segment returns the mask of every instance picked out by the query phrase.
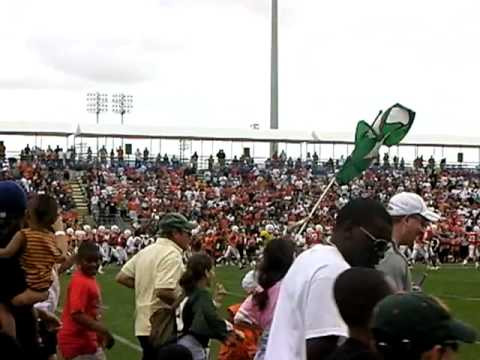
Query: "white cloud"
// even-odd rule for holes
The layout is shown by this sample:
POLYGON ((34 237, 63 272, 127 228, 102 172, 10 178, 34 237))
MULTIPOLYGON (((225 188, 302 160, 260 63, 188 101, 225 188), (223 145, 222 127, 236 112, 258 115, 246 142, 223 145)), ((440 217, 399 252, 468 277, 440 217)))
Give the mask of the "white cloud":
POLYGON ((146 81, 154 77, 154 67, 148 56, 148 51, 138 43, 116 39, 93 41, 70 38, 51 37, 32 40, 30 44, 32 50, 40 59, 43 64, 65 74, 92 81, 118 83, 127 84, 146 81), (132 54, 140 55, 132 58, 132 54))
MULTIPOLYGON (((170 125, 191 125, 245 127, 255 121, 267 127, 269 111, 270 0, 221 0, 53 1, 20 0, 0 2, 0 39, 3 51, 0 60, 0 94, 3 100, 3 116, 28 121, 36 120, 93 121, 85 111, 85 92, 95 90, 110 92, 124 91, 134 95, 134 110, 129 119, 140 123, 157 122, 170 125), (26 101, 36 106, 18 106, 26 101)), ((280 0, 280 127, 332 131, 352 130, 359 119, 372 119, 377 111, 398 101, 417 110, 418 116, 412 132, 468 134, 478 129, 474 110, 478 97, 480 52, 475 45, 480 34, 477 17, 480 7, 474 0, 458 0, 453 7, 448 1, 430 1, 346 0, 324 2, 309 0, 280 0)), ((104 122, 116 121, 115 114, 104 114, 104 122)))

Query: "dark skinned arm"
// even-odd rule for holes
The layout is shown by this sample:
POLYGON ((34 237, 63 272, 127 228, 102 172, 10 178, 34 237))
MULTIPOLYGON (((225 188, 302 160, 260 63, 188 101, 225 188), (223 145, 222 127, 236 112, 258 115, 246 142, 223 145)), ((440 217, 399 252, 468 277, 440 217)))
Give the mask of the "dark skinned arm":
POLYGON ((5 258, 10 258, 17 254, 24 246, 26 241, 26 239, 21 231, 18 231, 14 236, 10 242, 9 242, 5 248, 0 248, 0 257, 5 258))
POLYGON ((121 271, 116 275, 115 281, 116 279, 116 282, 126 287, 133 289, 135 288, 135 279, 127 275, 121 271))
POLYGON ((322 360, 327 359, 330 354, 337 348, 338 336, 327 336, 323 337, 313 338, 306 340, 307 350, 307 360, 322 360))
POLYGON ((156 289, 155 292, 156 297, 157 297, 163 302, 168 305, 172 306, 177 303, 178 297, 176 293, 173 289, 156 289))
POLYGON ((58 274, 62 274, 74 265, 76 257, 74 256, 76 255, 69 255, 65 260, 60 266, 58 269, 58 274))
POLYGON ((113 336, 110 333, 103 323, 99 321, 95 320, 91 317, 82 312, 79 312, 72 314, 73 320, 80 325, 93 331, 97 333, 101 337, 105 340, 106 346, 109 350, 113 346, 114 342, 113 336))

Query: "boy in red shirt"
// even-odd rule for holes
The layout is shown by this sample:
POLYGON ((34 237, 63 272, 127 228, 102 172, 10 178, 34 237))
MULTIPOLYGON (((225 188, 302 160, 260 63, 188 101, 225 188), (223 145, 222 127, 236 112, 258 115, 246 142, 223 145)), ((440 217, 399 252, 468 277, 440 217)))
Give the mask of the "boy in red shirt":
POLYGON ((105 358, 102 348, 104 345, 108 350, 113 346, 114 341, 112 336, 100 319, 101 298, 99 286, 95 279, 95 277, 101 258, 98 248, 95 243, 87 242, 82 242, 78 250, 77 257, 77 270, 73 275, 69 286, 62 317, 62 327, 58 334, 58 342, 60 351, 65 360, 104 360, 105 358))

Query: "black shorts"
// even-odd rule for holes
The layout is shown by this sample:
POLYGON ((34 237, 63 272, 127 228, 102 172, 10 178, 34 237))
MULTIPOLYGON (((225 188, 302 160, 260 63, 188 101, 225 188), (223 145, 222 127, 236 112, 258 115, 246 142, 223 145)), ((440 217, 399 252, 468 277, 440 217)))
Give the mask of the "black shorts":
POLYGON ((43 358, 47 358, 57 353, 57 331, 48 331, 44 322, 40 320, 39 325, 39 336, 41 340, 40 347, 40 352, 43 358))
POLYGON ((39 355, 39 347, 37 325, 37 320, 34 314, 33 307, 31 306, 23 306, 21 307, 12 307, 12 314, 15 318, 17 334, 17 340, 25 354, 27 359, 45 359, 39 355))

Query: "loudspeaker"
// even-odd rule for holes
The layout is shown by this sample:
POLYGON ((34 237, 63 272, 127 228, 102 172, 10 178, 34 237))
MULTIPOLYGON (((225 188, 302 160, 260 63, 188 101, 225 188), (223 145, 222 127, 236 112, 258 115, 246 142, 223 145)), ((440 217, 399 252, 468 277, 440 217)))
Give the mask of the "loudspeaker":
POLYGON ((132 153, 132 144, 125 144, 125 149, 126 155, 131 155, 132 153))
POLYGON ((243 147, 243 153, 244 157, 249 158, 250 156, 250 149, 249 147, 245 147, 244 149, 243 147))
POLYGON ((462 163, 463 163, 463 152, 462 154, 461 152, 457 154, 457 162, 462 163))

